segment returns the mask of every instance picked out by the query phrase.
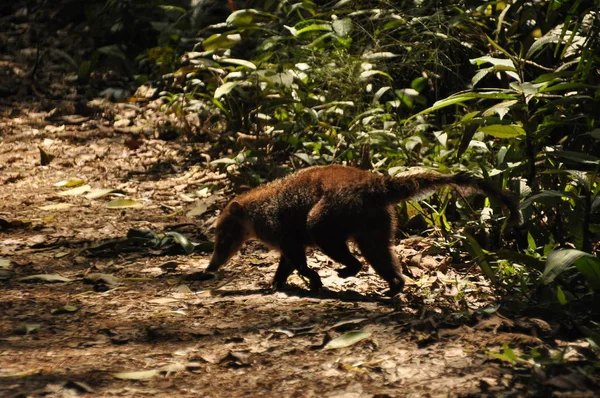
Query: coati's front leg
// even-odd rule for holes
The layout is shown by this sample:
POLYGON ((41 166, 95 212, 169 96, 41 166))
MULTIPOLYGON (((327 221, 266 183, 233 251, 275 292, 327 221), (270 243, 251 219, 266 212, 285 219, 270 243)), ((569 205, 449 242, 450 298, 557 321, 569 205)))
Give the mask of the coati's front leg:
POLYGON ((288 278, 294 270, 297 270, 300 275, 309 279, 310 291, 317 291, 321 289, 323 285, 318 273, 307 266, 306 260, 306 256, 304 247, 295 243, 281 245, 281 257, 273 282, 273 288, 276 290, 282 290, 285 286, 288 278))

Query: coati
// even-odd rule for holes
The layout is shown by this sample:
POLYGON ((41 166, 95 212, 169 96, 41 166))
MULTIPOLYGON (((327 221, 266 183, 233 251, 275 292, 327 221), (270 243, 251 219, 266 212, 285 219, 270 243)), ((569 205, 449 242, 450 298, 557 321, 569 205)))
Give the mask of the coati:
POLYGON ((317 272, 307 267, 305 251, 306 246, 315 246, 332 259, 345 266, 337 271, 339 276, 345 278, 356 275, 363 265, 350 252, 347 243, 351 238, 355 241, 361 253, 374 269, 389 285, 389 292, 392 297, 403 290, 404 280, 391 249, 394 236, 396 217, 393 205, 404 200, 429 194, 445 185, 464 191, 479 192, 497 199, 510 210, 512 221, 520 217, 516 200, 508 193, 497 188, 487 181, 463 172, 456 174, 443 174, 433 171, 411 171, 391 177, 340 165, 311 167, 256 188, 237 197, 226 205, 217 221, 214 251, 206 272, 215 272, 234 255, 247 240, 258 239, 271 248, 279 251, 281 255, 272 286, 277 290, 282 288, 294 269, 308 279, 311 291, 322 288, 322 282, 317 272))

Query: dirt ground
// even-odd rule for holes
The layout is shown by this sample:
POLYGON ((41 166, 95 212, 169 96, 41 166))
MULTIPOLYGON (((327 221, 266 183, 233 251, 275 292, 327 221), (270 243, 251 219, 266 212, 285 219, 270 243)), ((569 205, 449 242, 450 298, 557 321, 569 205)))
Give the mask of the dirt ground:
MULTIPOLYGON (((338 279, 333 262, 316 251, 309 255, 309 265, 320 273, 326 289, 317 295, 308 294, 305 282, 293 275, 288 292, 271 292, 270 285, 278 258, 259 244, 249 244, 212 280, 189 280, 186 276, 207 266, 213 226, 219 209, 231 198, 231 179, 220 169, 207 165, 211 142, 190 145, 183 137, 165 137, 156 133, 169 117, 161 111, 159 102, 117 103, 85 97, 73 78, 73 71, 60 53, 47 52, 36 77, 30 74, 37 52, 22 36, 22 24, 6 23, 1 38, 8 51, 0 61, 0 396, 87 396, 262 397, 344 397, 597 396, 598 382, 577 367, 589 357, 589 343, 584 340, 563 341, 554 322, 534 316, 509 317, 495 295, 473 264, 457 264, 438 241, 421 238, 402 239, 395 248, 409 277, 405 295, 395 304, 384 296, 385 285, 368 266, 356 278, 338 279), (551 372, 520 356, 534 349, 563 356, 551 372), (192 254, 184 253, 190 244, 184 237, 199 245, 192 254)), ((59 34, 53 45, 59 49, 66 39, 59 34)))

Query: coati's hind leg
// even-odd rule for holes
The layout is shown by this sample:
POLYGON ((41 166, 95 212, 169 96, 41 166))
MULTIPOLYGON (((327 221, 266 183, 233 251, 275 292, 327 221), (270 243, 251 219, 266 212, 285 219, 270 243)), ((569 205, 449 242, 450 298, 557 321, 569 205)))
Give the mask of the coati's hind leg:
POLYGON ((391 297, 402 292, 405 282, 396 260, 395 256, 391 249, 391 245, 394 231, 394 215, 386 209, 381 209, 382 211, 369 215, 369 223, 374 228, 356 235, 355 240, 363 256, 371 265, 376 272, 389 284, 391 297))
POLYGON ((313 207, 308 215, 307 228, 314 244, 325 254, 335 261, 345 266, 337 271, 339 277, 346 278, 357 275, 362 268, 362 265, 359 260, 354 257, 349 250, 345 237, 340 232, 340 222, 335 217, 328 214, 327 210, 326 201, 323 199, 313 207))
POLYGON ((357 275, 362 268, 362 265, 358 259, 352 255, 345 241, 337 239, 332 235, 330 233, 329 237, 319 236, 314 236, 313 238, 314 242, 322 252, 335 261, 345 266, 345 267, 337 270, 338 276, 342 278, 346 278, 357 275))
POLYGON ((306 277, 309 281, 310 291, 319 291, 323 285, 318 273, 307 267, 305 250, 303 246, 296 243, 281 244, 281 257, 273 282, 273 286, 276 290, 280 290, 285 287, 286 282, 288 278, 294 270, 297 270, 300 275, 306 277))
POLYGON ((375 271, 389 284, 391 297, 402 292, 405 283, 404 278, 399 270, 398 264, 394 254, 393 254, 389 245, 389 241, 381 240, 376 240, 370 237, 362 236, 356 239, 360 250, 365 259, 369 262, 375 271))

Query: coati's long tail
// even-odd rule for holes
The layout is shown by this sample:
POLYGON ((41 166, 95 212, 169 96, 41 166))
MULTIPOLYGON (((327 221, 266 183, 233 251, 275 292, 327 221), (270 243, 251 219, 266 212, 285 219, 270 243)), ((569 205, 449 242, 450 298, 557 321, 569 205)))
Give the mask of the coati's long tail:
POLYGON ((515 195, 508 191, 502 190, 490 182, 478 177, 474 176, 467 172, 460 172, 456 174, 444 174, 433 171, 425 170, 418 170, 397 174, 395 177, 386 177, 386 197, 392 202, 399 202, 405 200, 423 198, 435 192, 436 190, 445 186, 450 186, 467 196, 471 194, 477 193, 486 195, 502 203, 510 212, 510 216, 509 220, 511 224, 520 225, 522 222, 522 217, 518 207, 519 203, 515 195))

